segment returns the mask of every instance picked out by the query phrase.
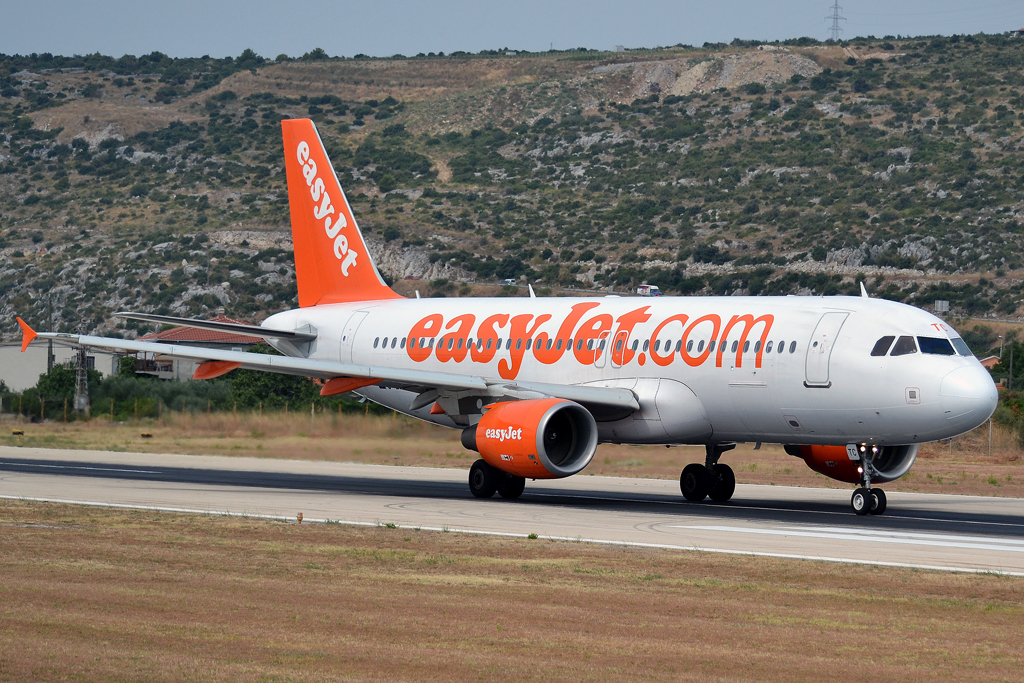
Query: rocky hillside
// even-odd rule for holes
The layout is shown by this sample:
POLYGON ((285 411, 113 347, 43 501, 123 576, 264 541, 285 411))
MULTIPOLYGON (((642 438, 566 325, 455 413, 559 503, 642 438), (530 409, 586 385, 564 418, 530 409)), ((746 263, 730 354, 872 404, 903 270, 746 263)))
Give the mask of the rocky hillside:
POLYGON ((57 328, 133 336, 143 329, 108 317, 120 308, 203 317, 218 312, 255 321, 296 301, 279 120, 301 116, 315 119, 381 269, 401 287, 422 289, 425 295, 470 295, 506 277, 519 278, 556 294, 575 288, 626 291, 645 281, 682 294, 855 293, 862 278, 877 295, 930 306, 934 299, 950 299, 954 314, 1016 319, 1024 292, 1024 246, 1021 139, 1024 114, 1024 41, 995 35, 898 40, 856 40, 836 45, 803 40, 610 53, 592 51, 334 59, 315 51, 299 59, 266 60, 248 51, 237 59, 170 59, 158 53, 138 58, 0 57, 0 334, 12 338, 14 314, 43 324, 51 303, 57 328))

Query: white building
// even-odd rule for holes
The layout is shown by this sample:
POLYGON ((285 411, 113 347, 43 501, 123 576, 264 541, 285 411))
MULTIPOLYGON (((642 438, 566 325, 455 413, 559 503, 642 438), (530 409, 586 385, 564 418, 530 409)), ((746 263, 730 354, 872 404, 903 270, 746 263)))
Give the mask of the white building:
MULTIPOLYGON (((12 392, 21 392, 34 386, 38 383, 40 375, 47 372, 48 341, 36 338, 22 354, 21 350, 21 341, 0 343, 0 378, 12 392)), ((105 377, 117 372, 117 355, 106 351, 89 350, 87 357, 88 367, 98 370, 105 377)), ((53 350, 55 365, 74 361, 77 351, 73 348, 54 344, 53 350)))

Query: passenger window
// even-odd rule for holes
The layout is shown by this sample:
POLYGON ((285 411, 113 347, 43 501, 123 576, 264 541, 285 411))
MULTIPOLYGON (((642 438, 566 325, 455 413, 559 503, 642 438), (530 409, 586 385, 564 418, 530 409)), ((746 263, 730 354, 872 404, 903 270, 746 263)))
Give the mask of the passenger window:
POLYGON ((870 356, 885 356, 888 352, 896 336, 889 335, 891 336, 884 336, 877 341, 872 350, 870 356))
POLYGON ((577 342, 576 347, 577 351, 578 351, 582 350, 584 342, 584 340, 582 339, 578 339, 577 342))
POLYGON ((412 338, 410 339, 409 340, 409 348, 410 350, 415 348, 416 344, 416 338, 412 338))
POLYGON ((687 343, 686 349, 688 353, 692 351, 693 345, 693 341, 691 340, 690 339, 687 343))
POLYGON ((491 350, 493 343, 494 340, 492 338, 488 338, 486 346, 487 350, 491 350))
POLYGON ((786 345, 785 341, 783 341, 779 343, 778 348, 778 353, 782 354, 785 350, 786 345))
POLYGON ((699 340, 697 348, 698 353, 704 352, 703 351, 705 344, 703 340, 699 340))
POLYGON ((765 352, 767 353, 771 353, 773 346, 773 342, 769 341, 766 346, 765 348, 765 352))
POLYGON ((512 342, 511 338, 510 338, 506 340, 505 349, 510 351, 512 342))
POLYGON ((716 340, 712 339, 709 343, 708 347, 708 351, 711 352, 715 351, 716 340))
POLYGON ((735 353, 737 351, 738 345, 738 341, 733 341, 731 348, 731 352, 735 353))
POLYGON ((956 352, 948 339, 944 338, 923 337, 919 336, 917 339, 921 352, 925 354, 940 355, 948 355, 946 356, 956 355, 956 352))
POLYGON ((430 338, 429 343, 429 349, 433 350, 435 343, 435 338, 430 338))
MULTIPOLYGON (((543 346, 544 341, 540 339, 536 339, 534 345, 534 350, 540 350, 543 346)), ((548 349, 549 347, 550 349, 550 339, 548 343, 549 345, 548 349)))
POLYGON ((789 353, 791 354, 795 353, 796 347, 797 345, 795 341, 791 341, 789 349, 789 353))
POLYGON ((457 348, 461 350, 462 349, 464 340, 461 338, 459 338, 457 344, 457 348))
POLYGON ((679 353, 681 349, 682 343, 680 339, 676 344, 674 353, 679 353))
POLYGON ((623 344, 623 339, 618 339, 616 345, 616 349, 615 347, 616 352, 620 352, 622 350, 623 344))
POLYGON ((917 349, 914 340, 912 336, 901 336, 897 341, 891 353, 892 356, 898 356, 912 354, 917 352, 917 349))
POLYGON ((554 339, 548 339, 546 345, 546 350, 551 350, 554 339))
POLYGON ((643 351, 646 352, 648 351, 650 342, 649 340, 645 340, 644 343, 643 347, 643 351))
POLYGON ((378 348, 380 338, 375 338, 374 345, 373 343, 373 348, 378 348))
POLYGON ((522 345, 522 338, 518 338, 516 341, 516 349, 517 351, 521 349, 522 345))
POLYGON ((951 340, 953 345, 957 351, 960 355, 969 357, 974 355, 973 354, 963 339, 958 337, 955 337, 951 340))
POLYGON ((743 345, 743 353, 747 353, 749 351, 750 343, 749 341, 745 341, 743 345))
POLYGON ((561 351, 563 346, 563 340, 559 339, 556 344, 556 351, 561 351))
POLYGON ((605 339, 601 339, 600 342, 599 346, 599 350, 603 351, 605 349, 606 341, 605 339))
POLYGON ((654 352, 659 352, 661 343, 660 340, 656 340, 653 348, 654 352))
POLYGON ((755 353, 759 353, 761 349, 761 341, 759 340, 755 343, 754 347, 754 351, 755 353))
POLYGON ((632 346, 632 352, 636 352, 639 345, 639 340, 634 340, 632 346))
POLYGON ((398 340, 397 336, 396 338, 392 338, 391 344, 391 348, 394 349, 396 347, 398 340))

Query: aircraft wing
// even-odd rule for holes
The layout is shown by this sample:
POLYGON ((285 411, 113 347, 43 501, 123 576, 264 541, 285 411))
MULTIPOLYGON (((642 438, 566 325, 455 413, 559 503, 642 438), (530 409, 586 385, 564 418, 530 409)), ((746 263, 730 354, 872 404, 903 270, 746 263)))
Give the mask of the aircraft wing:
POLYGON ((118 317, 156 323, 210 330, 231 334, 260 337, 266 339, 279 339, 297 342, 308 342, 316 339, 317 335, 309 332, 285 330, 277 330, 256 325, 206 320, 200 320, 170 316, 122 311, 113 314, 118 317))
POLYGON ((23 333, 23 350, 33 338, 37 337, 68 345, 128 352, 144 352, 210 363, 205 372, 202 365, 196 374, 201 379, 213 378, 237 368, 243 368, 329 380, 339 378, 373 380, 385 386, 423 390, 436 389, 462 391, 478 391, 482 394, 520 398, 547 396, 621 409, 638 410, 639 405, 634 393, 625 389, 512 381, 475 375, 450 373, 382 366, 376 366, 208 348, 178 344, 172 344, 59 333, 37 333, 19 318, 23 333))

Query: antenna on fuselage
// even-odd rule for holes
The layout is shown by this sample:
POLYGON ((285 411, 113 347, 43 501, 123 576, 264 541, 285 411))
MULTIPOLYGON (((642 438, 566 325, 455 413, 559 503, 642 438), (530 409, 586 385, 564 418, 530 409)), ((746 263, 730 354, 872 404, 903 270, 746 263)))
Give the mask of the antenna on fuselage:
POLYGON ((869 296, 863 281, 859 282, 860 286, 861 296, 863 298, 869 298, 869 296))

